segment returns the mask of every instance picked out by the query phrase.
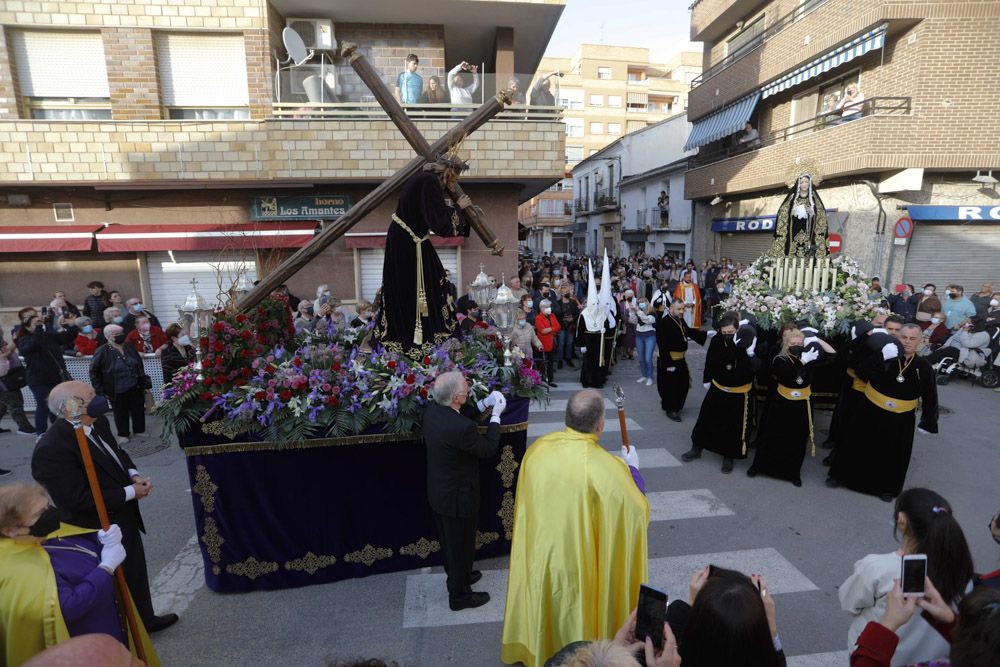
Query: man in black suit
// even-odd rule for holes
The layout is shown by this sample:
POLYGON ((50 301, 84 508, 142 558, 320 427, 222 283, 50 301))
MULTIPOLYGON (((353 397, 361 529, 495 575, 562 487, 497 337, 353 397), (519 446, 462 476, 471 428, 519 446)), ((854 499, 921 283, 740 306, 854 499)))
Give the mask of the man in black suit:
POLYGON ((152 633, 168 627, 178 620, 176 613, 156 616, 153 611, 145 556, 140 532, 146 532, 138 506, 139 500, 148 496, 152 489, 149 479, 141 477, 129 455, 119 447, 105 415, 111 408, 106 398, 97 397, 91 385, 73 381, 59 384, 51 392, 48 399, 49 410, 60 417, 46 432, 36 445, 32 459, 32 477, 46 489, 56 506, 61 509, 61 521, 82 527, 99 528, 100 523, 71 420, 83 423, 98 480, 111 522, 120 526, 126 555, 123 565, 125 578, 139 614, 147 630, 152 633))
POLYGON ((507 403, 499 392, 494 392, 483 401, 467 405, 470 387, 461 372, 453 371, 439 375, 434 384, 433 399, 426 407, 423 423, 423 435, 427 451, 428 496, 443 547, 450 608, 454 611, 482 606, 491 599, 487 592, 473 592, 470 586, 481 578, 481 573, 472 569, 475 556, 475 539, 480 500, 479 460, 496 455, 500 438, 500 416, 507 403), (476 419, 487 407, 493 408, 486 436, 480 435, 476 419))

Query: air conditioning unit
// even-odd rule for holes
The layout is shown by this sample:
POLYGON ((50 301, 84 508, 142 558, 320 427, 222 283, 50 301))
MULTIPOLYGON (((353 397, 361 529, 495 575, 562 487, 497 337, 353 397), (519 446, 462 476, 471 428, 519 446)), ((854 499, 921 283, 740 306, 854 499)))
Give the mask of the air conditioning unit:
POLYGON ((332 20, 317 18, 286 18, 286 25, 297 33, 301 38, 307 49, 320 50, 335 50, 337 46, 332 20))

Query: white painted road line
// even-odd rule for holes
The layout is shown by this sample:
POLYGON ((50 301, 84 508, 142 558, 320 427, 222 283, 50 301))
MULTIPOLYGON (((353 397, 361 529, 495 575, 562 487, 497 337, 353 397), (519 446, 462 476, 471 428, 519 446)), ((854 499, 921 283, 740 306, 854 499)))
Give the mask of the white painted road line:
POLYGON ((195 595, 204 585, 204 576, 203 561, 196 533, 170 562, 156 576, 150 587, 154 610, 160 615, 171 613, 182 614, 187 608, 195 595))
POLYGON ((407 575, 403 621, 403 628, 426 627, 434 627, 493 622, 502 622, 503 618, 507 588, 508 570, 484 570, 482 579, 474 586, 474 590, 488 592, 491 597, 490 602, 481 607, 454 612, 449 609, 445 573, 407 575))
MULTIPOLYGON (((703 566, 712 565, 737 570, 746 574, 757 573, 763 574, 768 583, 770 593, 779 594, 819 590, 816 586, 789 561, 773 548, 755 549, 680 556, 651 559, 649 563, 649 579, 653 586, 668 593, 671 599, 687 599, 691 576, 703 566)), ((848 664, 846 660, 837 664, 842 665, 848 664)))
MULTIPOLYGON (((647 497, 650 505, 650 521, 667 521, 733 515, 733 511, 724 504, 707 489, 692 489, 677 491, 655 492, 648 493, 647 497)), ((642 468, 642 461, 640 457, 640 472, 642 468)))
POLYGON ((821 653, 787 657, 787 667, 843 667, 849 664, 850 654, 846 651, 821 653))
MULTIPOLYGON (((537 410, 532 409, 532 413, 543 412, 552 412, 565 413, 568 401, 568 399, 556 399, 550 401, 548 405, 543 409, 537 410)), ((616 410, 615 404, 609 399, 605 398, 604 400, 606 409, 611 410, 616 410)))
MULTIPOLYGON (((661 448, 650 448, 640 447, 638 450, 640 471, 651 468, 679 467, 683 465, 680 461, 673 456, 668 450, 661 448)), ((614 455, 619 455, 620 448, 607 450, 614 455)))
MULTIPOLYGON (((529 423, 527 434, 527 438, 532 439, 554 432, 560 432, 565 429, 565 422, 547 422, 545 423, 529 423)), ((604 433, 611 433, 620 432, 620 422, 615 418, 614 420, 606 420, 604 433)), ((644 430, 637 422, 630 418, 626 418, 626 426, 629 432, 644 430)))

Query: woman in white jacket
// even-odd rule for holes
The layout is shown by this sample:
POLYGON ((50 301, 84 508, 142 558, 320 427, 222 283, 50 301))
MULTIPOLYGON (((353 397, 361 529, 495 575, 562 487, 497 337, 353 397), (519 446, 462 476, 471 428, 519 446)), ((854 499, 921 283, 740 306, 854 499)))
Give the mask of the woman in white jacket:
MULTIPOLYGON (((848 649, 852 651, 859 636, 869 621, 879 621, 885 612, 888 594, 893 588, 895 579, 901 578, 902 555, 923 554, 927 555, 927 575, 944 600, 955 608, 962 595, 972 588, 973 562, 963 531, 953 516, 951 505, 938 494, 928 489, 915 488, 904 491, 897 499, 895 510, 895 532, 901 548, 887 554, 871 554, 855 563, 854 573, 840 586, 839 593, 842 608, 854 617, 848 632, 848 649)), ((895 632, 901 639, 890 663, 894 667, 947 657, 950 649, 948 642, 919 615, 915 615, 895 632)))
POLYGON ((645 382, 646 386, 652 386, 654 373, 654 352, 656 348, 655 317, 651 310, 649 301, 641 296, 637 302, 637 309, 628 309, 628 320, 630 324, 635 325, 636 337, 636 349, 638 353, 641 375, 637 382, 645 382))

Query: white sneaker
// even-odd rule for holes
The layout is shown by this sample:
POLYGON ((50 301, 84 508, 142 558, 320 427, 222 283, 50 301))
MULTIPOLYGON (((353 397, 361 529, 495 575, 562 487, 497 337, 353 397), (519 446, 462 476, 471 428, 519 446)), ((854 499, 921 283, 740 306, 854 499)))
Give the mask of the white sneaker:
POLYGON ((20 429, 17 430, 17 435, 36 435, 35 431, 33 430, 27 431, 20 429))
POLYGON ((640 377, 636 382, 638 383, 642 383, 646 381, 648 379, 644 377, 640 377))
POLYGON ((652 386, 653 385, 653 381, 651 378, 647 378, 645 383, 647 387, 648 386, 652 386))
POLYGON ((118 445, 123 445, 128 443, 129 442, 129 438, 128 437, 120 436, 114 436, 116 437, 116 441, 118 445))

